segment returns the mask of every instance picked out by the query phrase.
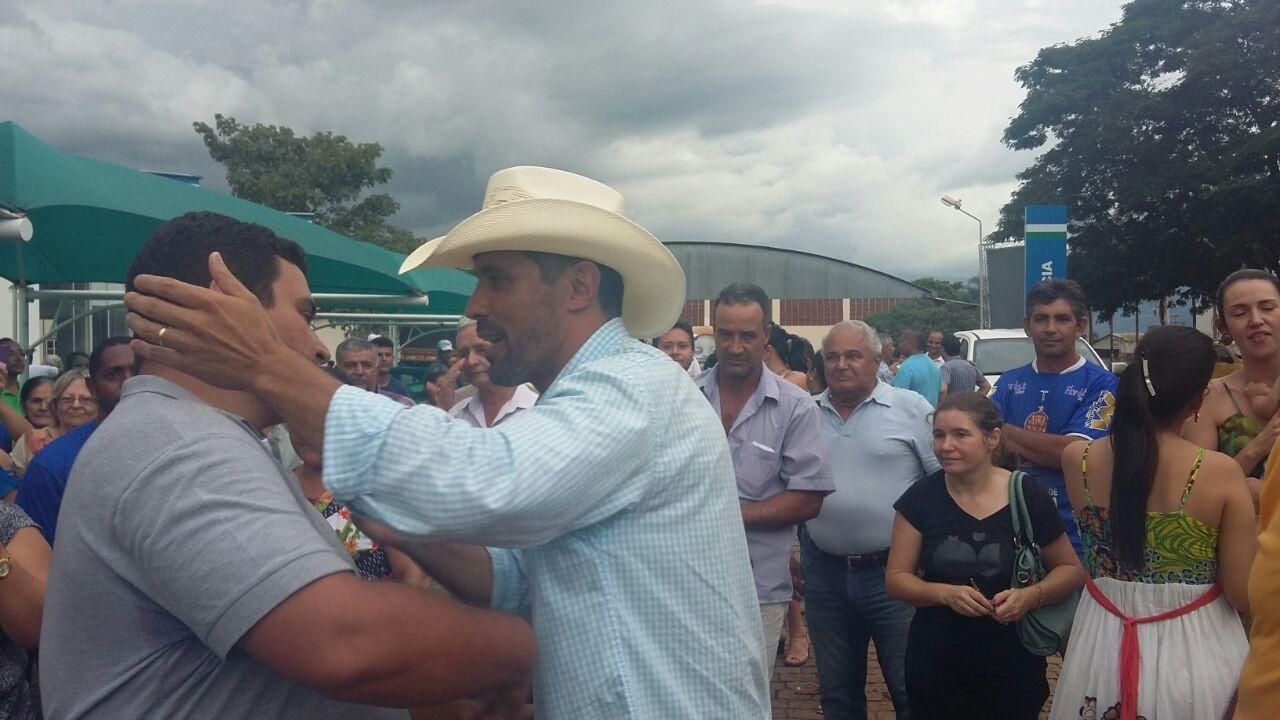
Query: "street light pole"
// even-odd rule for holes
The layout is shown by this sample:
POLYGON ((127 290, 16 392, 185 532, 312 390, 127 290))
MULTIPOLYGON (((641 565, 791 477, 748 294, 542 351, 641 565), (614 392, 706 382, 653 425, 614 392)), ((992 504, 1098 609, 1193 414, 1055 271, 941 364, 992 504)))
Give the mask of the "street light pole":
POLYGON ((940 199, 943 204, 956 210, 976 221, 978 225, 978 271, 979 293, 979 327, 986 330, 988 326, 987 311, 988 297, 986 285, 986 267, 983 243, 984 237, 982 220, 962 208, 962 200, 948 195, 943 195, 940 199))

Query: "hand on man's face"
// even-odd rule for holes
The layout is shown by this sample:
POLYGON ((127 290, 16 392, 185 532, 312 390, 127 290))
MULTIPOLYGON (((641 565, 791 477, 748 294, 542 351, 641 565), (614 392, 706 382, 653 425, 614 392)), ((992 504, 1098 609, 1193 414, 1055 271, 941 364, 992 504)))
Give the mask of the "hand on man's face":
POLYGON ((261 303, 229 271, 216 253, 209 261, 216 289, 198 287, 167 277, 141 275, 135 279, 136 292, 125 293, 125 303, 129 311, 126 322, 137 338, 133 343, 135 353, 144 359, 162 363, 224 389, 247 390, 254 374, 243 370, 261 364, 263 350, 282 346, 280 338, 261 303))

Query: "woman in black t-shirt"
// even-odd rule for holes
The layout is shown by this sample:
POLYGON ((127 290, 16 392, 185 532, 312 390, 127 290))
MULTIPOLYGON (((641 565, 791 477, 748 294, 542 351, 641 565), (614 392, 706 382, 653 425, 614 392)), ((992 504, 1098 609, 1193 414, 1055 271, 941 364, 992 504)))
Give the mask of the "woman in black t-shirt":
POLYGON ((898 500, 886 580, 889 595, 918 607, 909 632, 906 666, 908 703, 913 720, 982 719, 1035 720, 1048 695, 1044 659, 1023 649, 1014 624, 1029 610, 1063 599, 1083 585, 1084 574, 1068 540, 1052 498, 1033 478, 1025 476, 1023 489, 1035 536, 1050 572, 1042 582, 1023 589, 1010 589, 1014 547, 1008 492, 1010 473, 992 462, 1000 442, 1001 417, 994 403, 977 392, 945 398, 934 415, 933 450, 944 470, 915 484, 898 500))

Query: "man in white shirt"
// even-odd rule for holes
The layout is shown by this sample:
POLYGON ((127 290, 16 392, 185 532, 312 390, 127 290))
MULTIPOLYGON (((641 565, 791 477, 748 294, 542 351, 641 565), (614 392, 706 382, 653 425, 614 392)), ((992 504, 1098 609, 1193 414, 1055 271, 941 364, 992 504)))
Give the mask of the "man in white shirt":
POLYGON ((940 331, 935 330, 929 333, 927 340, 927 352, 930 359, 940 369, 947 359, 943 347, 944 334, 940 331))
POLYGON ((456 342, 453 349, 463 377, 476 388, 476 393, 452 406, 450 415, 468 422, 478 428, 492 427, 522 410, 534 406, 539 394, 525 383, 512 387, 494 384, 489 376, 490 363, 486 356, 489 344, 477 335, 475 320, 463 316, 460 322, 456 342))

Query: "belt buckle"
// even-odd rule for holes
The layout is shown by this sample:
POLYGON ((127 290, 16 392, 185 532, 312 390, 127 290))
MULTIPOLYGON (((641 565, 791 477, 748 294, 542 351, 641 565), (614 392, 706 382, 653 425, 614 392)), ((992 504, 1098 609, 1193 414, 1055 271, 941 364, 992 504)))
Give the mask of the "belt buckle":
POLYGON ((856 555, 849 555, 845 556, 845 562, 847 569, 854 570, 859 570, 874 565, 883 565, 881 558, 884 554, 884 550, 871 553, 856 555))

